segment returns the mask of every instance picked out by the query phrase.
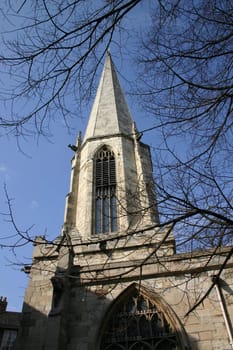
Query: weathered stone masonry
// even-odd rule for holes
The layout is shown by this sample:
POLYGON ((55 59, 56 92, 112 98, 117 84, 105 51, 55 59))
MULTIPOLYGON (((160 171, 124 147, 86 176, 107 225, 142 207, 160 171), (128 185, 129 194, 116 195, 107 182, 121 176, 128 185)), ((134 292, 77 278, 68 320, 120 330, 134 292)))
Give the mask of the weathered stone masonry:
POLYGON ((211 251, 182 254, 176 254, 174 237, 168 228, 163 230, 157 229, 159 220, 152 183, 152 170, 149 146, 142 143, 125 101, 110 55, 108 54, 84 138, 79 135, 72 164, 70 192, 67 197, 64 224, 62 233, 53 244, 48 244, 43 237, 38 237, 35 246, 29 284, 25 294, 22 325, 16 350, 49 350, 65 349, 69 350, 168 349, 228 350, 232 348, 230 337, 232 330, 233 300, 233 259, 229 256, 233 248, 227 247, 218 250, 213 257, 211 251), (96 154, 102 149, 104 154, 113 154, 114 168, 109 161, 100 163, 102 167, 108 166, 108 170, 102 170, 104 194, 99 199, 95 191, 95 180, 96 154), (95 234, 96 220, 106 220, 103 210, 108 210, 109 220, 113 220, 117 212, 117 231, 95 234), (211 287, 209 294, 193 312, 187 315, 190 308, 211 287), (213 281, 225 261, 225 268, 215 286, 211 288, 213 281), (115 172, 116 190, 110 179, 112 168, 115 172), (98 199, 103 208, 96 215, 98 199), (113 207, 112 197, 116 197, 117 209, 113 207), (110 204, 105 207, 105 198, 110 204))

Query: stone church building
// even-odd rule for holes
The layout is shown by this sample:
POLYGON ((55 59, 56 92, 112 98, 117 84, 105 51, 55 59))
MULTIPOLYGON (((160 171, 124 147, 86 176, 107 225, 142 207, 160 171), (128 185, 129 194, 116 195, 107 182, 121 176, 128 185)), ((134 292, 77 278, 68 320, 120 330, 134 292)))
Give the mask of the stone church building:
POLYGON ((231 247, 220 248, 213 257, 211 251, 203 251, 192 253, 176 253, 174 236, 169 228, 160 229, 153 181, 152 166, 149 146, 144 144, 129 111, 111 58, 108 53, 84 137, 79 136, 75 146, 71 146, 74 152, 71 174, 70 191, 66 199, 64 224, 61 235, 51 244, 45 241, 44 237, 37 237, 35 245, 28 287, 25 294, 21 326, 15 349, 20 350, 181 350, 230 350, 233 346, 232 333, 233 311, 233 260, 230 255, 231 247), (210 292, 200 305, 191 313, 186 314, 194 304, 210 287, 210 292), (219 270, 224 262, 225 266, 219 277, 219 270), (216 283, 212 286, 214 278, 216 283))

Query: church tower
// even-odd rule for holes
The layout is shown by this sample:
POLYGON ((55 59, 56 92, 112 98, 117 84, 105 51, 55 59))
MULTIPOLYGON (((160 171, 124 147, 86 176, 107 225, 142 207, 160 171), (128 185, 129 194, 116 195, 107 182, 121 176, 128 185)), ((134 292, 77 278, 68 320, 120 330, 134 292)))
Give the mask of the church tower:
POLYGON ((228 340, 223 322, 219 323, 219 309, 213 301, 216 296, 212 290, 205 302, 208 307, 187 319, 186 314, 197 295, 202 295, 228 252, 216 252, 214 261, 206 252, 177 254, 171 227, 160 225, 153 178, 152 165, 149 146, 144 144, 128 109, 110 54, 108 54, 104 66, 84 137, 79 135, 76 144, 71 147, 74 152, 71 171, 70 190, 66 199, 64 223, 61 233, 53 243, 49 242, 42 236, 36 237, 32 265, 24 270, 30 274, 28 287, 25 294, 21 326, 15 350, 175 350, 202 349, 228 349, 228 340), (210 318, 216 320, 208 324, 210 318), (215 331, 215 321, 218 326, 215 331))
POLYGON ((108 53, 83 141, 79 137, 77 142, 75 155, 72 162, 71 188, 67 200, 64 229, 77 228, 80 238, 87 239, 97 235, 116 234, 124 234, 130 230, 137 230, 158 223, 158 217, 154 189, 150 151, 149 147, 140 141, 140 135, 132 119, 121 88, 110 54, 108 53))

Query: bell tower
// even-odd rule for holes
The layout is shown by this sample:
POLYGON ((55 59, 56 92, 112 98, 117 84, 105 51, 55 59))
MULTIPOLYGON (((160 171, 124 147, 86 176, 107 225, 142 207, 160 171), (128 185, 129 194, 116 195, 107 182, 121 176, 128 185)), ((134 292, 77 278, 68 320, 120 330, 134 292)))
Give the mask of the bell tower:
POLYGON ((83 140, 79 136, 74 157, 72 161, 72 169, 70 191, 67 197, 64 229, 76 228, 80 236, 84 239, 103 234, 124 234, 128 230, 133 230, 158 223, 158 216, 154 188, 150 151, 149 147, 140 141, 140 135, 131 116, 110 55, 108 54, 105 63, 97 92, 83 140))

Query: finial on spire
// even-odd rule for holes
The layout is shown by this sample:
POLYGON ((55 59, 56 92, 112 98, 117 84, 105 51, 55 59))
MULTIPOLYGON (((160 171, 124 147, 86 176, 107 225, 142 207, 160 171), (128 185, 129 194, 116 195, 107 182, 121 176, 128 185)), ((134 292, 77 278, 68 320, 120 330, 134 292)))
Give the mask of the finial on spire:
POLYGON ((143 135, 143 133, 138 131, 137 127, 135 122, 133 122, 133 134, 136 140, 139 141, 140 141, 140 140, 143 135))
POLYGON ((81 146, 82 142, 82 133, 80 130, 77 138, 76 145, 77 147, 81 146))
POLYGON ((69 144, 68 147, 75 152, 77 152, 80 147, 81 147, 82 141, 82 135, 81 131, 80 131, 77 138, 76 145, 69 144))

